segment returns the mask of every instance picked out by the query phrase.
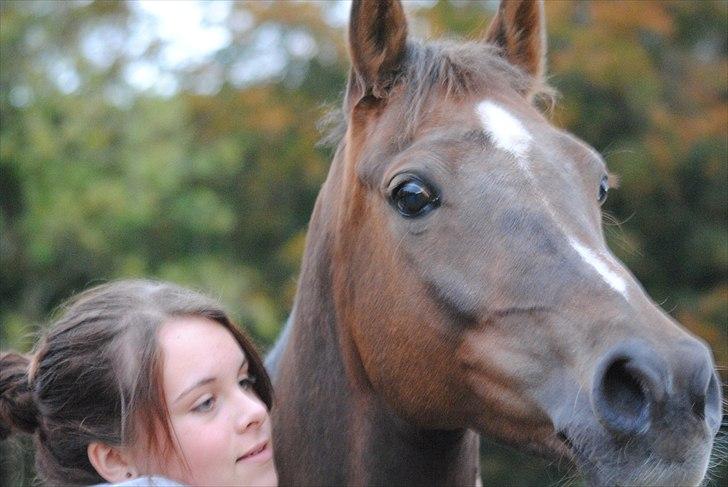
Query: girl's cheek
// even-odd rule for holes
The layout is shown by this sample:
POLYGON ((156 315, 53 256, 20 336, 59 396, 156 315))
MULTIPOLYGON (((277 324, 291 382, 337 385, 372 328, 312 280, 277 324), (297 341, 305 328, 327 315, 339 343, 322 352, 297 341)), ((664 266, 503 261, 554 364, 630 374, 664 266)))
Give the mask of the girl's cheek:
POLYGON ((177 432, 180 449, 190 463, 206 462, 219 456, 224 437, 223 433, 217 421, 210 422, 200 421, 194 421, 198 418, 194 418, 190 421, 186 421, 177 432))

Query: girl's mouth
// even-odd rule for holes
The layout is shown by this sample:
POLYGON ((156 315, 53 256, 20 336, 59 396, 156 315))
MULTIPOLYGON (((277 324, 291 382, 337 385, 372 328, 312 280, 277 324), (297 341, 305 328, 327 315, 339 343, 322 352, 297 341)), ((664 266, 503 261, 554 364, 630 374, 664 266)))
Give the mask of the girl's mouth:
POLYGON ((271 456, 271 449, 268 441, 263 441, 243 455, 239 457, 236 461, 237 462, 249 460, 261 460, 266 459, 271 456))

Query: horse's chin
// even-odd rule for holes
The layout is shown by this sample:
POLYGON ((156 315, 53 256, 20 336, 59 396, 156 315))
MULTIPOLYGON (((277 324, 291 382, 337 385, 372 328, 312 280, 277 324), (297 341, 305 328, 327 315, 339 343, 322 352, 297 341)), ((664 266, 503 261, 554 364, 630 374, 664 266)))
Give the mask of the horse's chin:
POLYGON ((590 486, 600 487, 605 486, 637 485, 652 486, 700 486, 707 472, 710 448, 700 448, 692 455, 681 461, 669 461, 655 457, 654 453, 650 453, 646 456, 629 452, 629 447, 616 448, 596 438, 571 438, 563 433, 559 433, 556 439, 552 439, 543 445, 545 456, 562 461, 566 460, 578 470, 590 486))

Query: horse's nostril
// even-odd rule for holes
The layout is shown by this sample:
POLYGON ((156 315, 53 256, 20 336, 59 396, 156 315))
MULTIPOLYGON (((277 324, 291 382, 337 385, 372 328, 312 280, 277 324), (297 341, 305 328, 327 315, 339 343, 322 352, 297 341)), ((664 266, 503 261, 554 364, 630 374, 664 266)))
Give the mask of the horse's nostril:
POLYGON ((627 367, 628 360, 617 360, 607 369, 603 381, 603 385, 606 403, 616 412, 627 417, 638 417, 647 405, 647 398, 639 378, 630 372, 627 367))
POLYGON ((692 408, 693 414, 701 420, 705 418, 705 397, 695 397, 692 402, 692 408))
POLYGON ((631 340, 619 344, 609 351, 597 364, 592 383, 592 410, 601 425, 617 437, 632 437, 646 433, 652 429, 658 435, 684 428, 688 431, 705 431, 706 426, 713 435, 719 430, 722 416, 722 404, 720 383, 707 349, 694 340, 678 346, 671 356, 671 363, 664 360, 665 354, 658 354, 653 347, 641 341, 631 340))
POLYGON ((598 364, 595 373, 592 392, 592 404, 594 413, 603 426, 617 435, 632 436, 648 432, 652 421, 652 411, 654 406, 663 402, 666 396, 666 367, 661 358, 649 345, 637 340, 621 343, 609 352, 598 364))
POLYGON ((706 347, 695 341, 690 341, 683 343, 675 360, 676 366, 673 374, 679 391, 683 388, 688 394, 676 394, 673 400, 675 408, 686 407, 693 417, 706 424, 711 431, 717 431, 721 420, 721 393, 719 380, 709 353, 706 347), (688 403, 681 403, 681 397, 686 399, 688 403))
POLYGON ((716 433, 720 426, 722 414, 721 407, 722 406, 721 391, 717 374, 713 372, 707 389, 705 398, 703 401, 703 407, 700 411, 699 418, 705 418, 709 428, 716 433))
POLYGON ((649 427, 650 420, 649 415, 650 403, 649 390, 644 382, 644 378, 637 373, 637 369, 630 359, 621 358, 612 362, 606 369, 597 390, 597 412, 608 428, 620 433, 630 435, 646 431, 649 427))

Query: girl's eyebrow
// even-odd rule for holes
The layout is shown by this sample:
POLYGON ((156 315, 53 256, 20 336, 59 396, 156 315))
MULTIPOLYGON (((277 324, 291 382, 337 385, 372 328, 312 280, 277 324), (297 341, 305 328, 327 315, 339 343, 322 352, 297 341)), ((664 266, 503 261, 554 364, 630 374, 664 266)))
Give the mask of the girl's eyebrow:
MULTIPOLYGON (((216 381, 218 379, 215 377, 207 377, 203 378, 192 385, 179 394, 173 402, 175 404, 180 401, 183 397, 191 392, 196 389, 202 386, 216 381)), ((245 356, 238 370, 238 372, 244 368, 248 363, 247 359, 245 356)))

